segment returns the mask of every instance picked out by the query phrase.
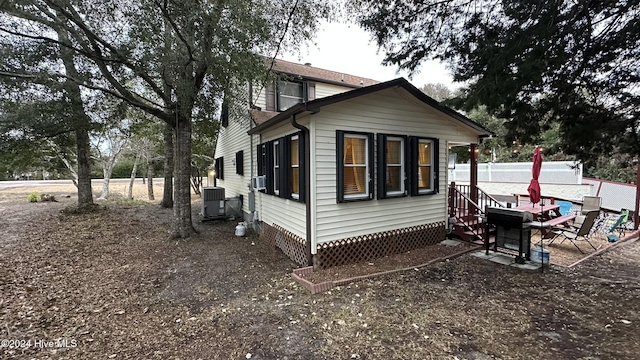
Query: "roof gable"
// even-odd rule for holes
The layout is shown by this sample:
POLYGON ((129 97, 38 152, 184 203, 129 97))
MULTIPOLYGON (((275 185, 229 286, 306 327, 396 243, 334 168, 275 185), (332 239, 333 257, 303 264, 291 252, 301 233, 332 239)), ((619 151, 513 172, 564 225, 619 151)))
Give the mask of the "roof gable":
POLYGON ((487 136, 492 135, 492 132, 460 113, 448 107, 442 105, 432 98, 425 94, 403 78, 398 78, 393 80, 364 87, 322 98, 297 104, 285 111, 277 115, 272 117, 249 131, 249 134, 256 134, 290 118, 291 116, 306 112, 318 112, 322 107, 334 104, 394 87, 401 87, 407 91, 418 100, 447 115, 469 127, 473 128, 482 135, 487 136))

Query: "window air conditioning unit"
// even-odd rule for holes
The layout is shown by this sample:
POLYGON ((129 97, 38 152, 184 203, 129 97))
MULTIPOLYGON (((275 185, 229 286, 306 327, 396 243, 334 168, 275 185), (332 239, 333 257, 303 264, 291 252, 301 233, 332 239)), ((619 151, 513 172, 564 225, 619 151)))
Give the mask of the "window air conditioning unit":
POLYGON ((263 174, 262 176, 256 176, 252 178, 251 183, 253 189, 256 190, 265 190, 266 188, 266 178, 263 174))
POLYGON ((204 187, 202 193, 202 212, 203 220, 223 219, 226 218, 225 209, 225 189, 221 187, 204 187))

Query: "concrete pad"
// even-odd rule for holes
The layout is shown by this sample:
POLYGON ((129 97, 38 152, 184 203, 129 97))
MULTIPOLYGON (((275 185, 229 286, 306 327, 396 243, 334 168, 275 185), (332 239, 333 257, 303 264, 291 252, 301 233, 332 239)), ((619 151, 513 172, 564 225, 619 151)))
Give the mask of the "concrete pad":
POLYGON ((515 261, 515 255, 508 254, 491 251, 487 255, 485 250, 484 250, 471 253, 470 255, 481 259, 485 259, 496 263, 511 266, 525 270, 536 270, 540 269, 541 264, 531 261, 526 261, 525 264, 517 264, 515 261))
POLYGON ((485 250, 481 250, 483 251, 479 251, 471 253, 471 256, 478 257, 476 258, 486 259, 488 260, 496 256, 496 253, 494 252, 489 252, 489 254, 487 255, 485 250))
POLYGON ((452 247, 458 246, 462 244, 462 241, 452 239, 448 239, 441 242, 440 243, 440 244, 445 246, 452 247))
POLYGON ((508 265, 515 264, 515 256, 511 255, 503 254, 499 254, 488 260, 499 264, 508 265))

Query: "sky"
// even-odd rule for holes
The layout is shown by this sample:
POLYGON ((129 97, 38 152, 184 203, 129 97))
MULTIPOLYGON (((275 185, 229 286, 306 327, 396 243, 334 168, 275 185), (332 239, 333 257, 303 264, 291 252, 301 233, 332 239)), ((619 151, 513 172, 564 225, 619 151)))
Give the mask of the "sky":
POLYGON ((453 90, 461 86, 452 82, 452 76, 442 63, 435 61, 428 61, 423 63, 418 74, 415 75, 410 79, 407 71, 397 72, 396 66, 385 66, 381 64, 385 54, 379 51, 368 33, 358 26, 354 24, 325 23, 319 31, 315 40, 316 45, 311 44, 307 47, 303 47, 300 54, 284 54, 277 57, 289 61, 300 63, 310 63, 315 67, 373 79, 381 81, 391 80, 399 77, 403 77, 410 81, 413 85, 419 88, 428 83, 443 83, 453 90))

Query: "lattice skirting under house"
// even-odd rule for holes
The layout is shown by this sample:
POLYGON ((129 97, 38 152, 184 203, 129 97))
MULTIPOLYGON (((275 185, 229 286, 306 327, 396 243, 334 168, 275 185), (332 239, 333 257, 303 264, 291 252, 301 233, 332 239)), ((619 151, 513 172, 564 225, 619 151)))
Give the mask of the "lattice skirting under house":
POLYGON ((319 244, 317 248, 317 254, 314 259, 314 268, 325 268, 354 263, 367 262, 385 256, 398 254, 441 242, 445 239, 445 222, 436 222, 438 223, 427 224, 348 238, 330 242, 319 244))
POLYGON ((269 225, 265 223, 259 236, 270 243, 270 245, 274 246, 282 250, 285 255, 298 264, 303 266, 307 266, 307 260, 305 239, 288 231, 277 225, 269 225))

